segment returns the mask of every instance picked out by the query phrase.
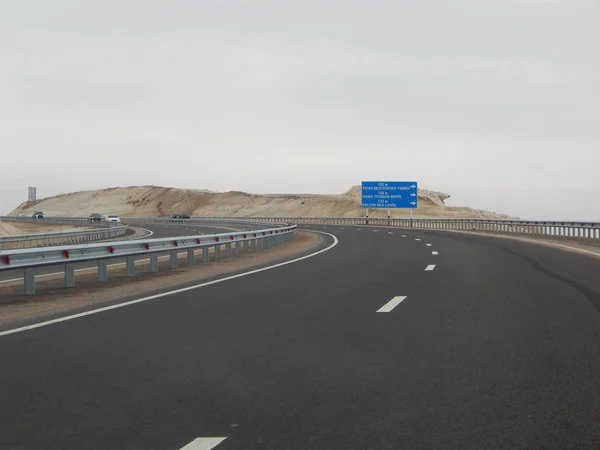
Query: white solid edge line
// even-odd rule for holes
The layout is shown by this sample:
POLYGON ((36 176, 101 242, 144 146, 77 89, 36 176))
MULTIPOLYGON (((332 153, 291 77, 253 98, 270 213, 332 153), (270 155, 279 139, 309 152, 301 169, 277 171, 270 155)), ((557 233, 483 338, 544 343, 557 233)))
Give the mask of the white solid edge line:
POLYGON ((426 271, 433 271, 436 266, 437 265, 428 265, 425 270, 426 271))
POLYGON ((197 289, 207 286, 235 279, 276 268, 304 260, 313 257, 330 250, 336 246, 339 242, 336 236, 332 234, 318 231, 310 231, 312 232, 327 235, 333 238, 334 242, 329 246, 314 253, 297 258, 292 260, 234 275, 191 286, 153 295, 130 301, 100 308, 55 319, 34 324, 6 331, 0 332, 0 337, 16 333, 34 329, 87 316, 128 306, 164 297, 197 289))
POLYGON ((438 255, 439 254, 438 251, 432 251, 432 255, 438 255))
POLYGON ((396 296, 391 300, 384 305, 378 310, 377 309, 377 313, 386 313, 391 311, 399 304, 408 297, 406 296, 396 296))
POLYGON ((147 235, 138 237, 133 239, 134 240, 144 239, 149 237, 153 235, 155 233, 152 231, 144 228, 134 227, 135 228, 148 232, 148 234, 147 235))
POLYGON ((214 448, 224 441, 227 437, 200 437, 191 442, 184 447, 181 448, 181 450, 210 450, 214 448))

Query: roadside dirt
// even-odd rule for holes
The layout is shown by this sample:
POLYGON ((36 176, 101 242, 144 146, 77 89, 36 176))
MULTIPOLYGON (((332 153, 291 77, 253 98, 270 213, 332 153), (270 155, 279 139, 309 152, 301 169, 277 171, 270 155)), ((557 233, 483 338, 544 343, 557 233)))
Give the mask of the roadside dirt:
POLYGON ((0 236, 4 236, 22 234, 31 234, 55 232, 76 230, 81 229, 89 229, 90 227, 67 225, 61 225, 42 223, 18 222, 19 223, 3 222, 0 231, 0 236))
MULTIPOLYGON (((0 324, 5 325, 19 322, 25 319, 40 318, 50 315, 64 314, 91 307, 99 307, 123 299, 146 296, 166 288, 173 288, 212 279, 242 270, 248 270, 294 257, 309 252, 319 246, 324 238, 318 234, 307 232, 297 232, 294 240, 278 247, 226 258, 222 250, 222 259, 215 261, 211 252, 211 261, 207 264, 201 263, 201 251, 196 252, 196 265, 188 266, 184 255, 179 256, 179 269, 170 269, 170 263, 168 258, 159 259, 159 273, 149 273, 149 261, 136 263, 136 276, 132 278, 125 276, 125 264, 110 266, 108 270, 108 281, 102 283, 97 280, 96 268, 76 273, 76 287, 65 289, 63 275, 41 278, 36 283, 36 294, 32 296, 23 295, 22 281, 0 288, 0 324)), ((18 271, 14 278, 22 276, 18 271)), ((57 272, 63 270, 57 266, 57 272)))

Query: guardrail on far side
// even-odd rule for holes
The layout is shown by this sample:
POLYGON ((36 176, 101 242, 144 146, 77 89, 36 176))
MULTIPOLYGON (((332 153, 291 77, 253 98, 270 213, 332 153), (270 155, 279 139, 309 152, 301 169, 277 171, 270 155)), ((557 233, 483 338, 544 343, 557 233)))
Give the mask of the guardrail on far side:
POLYGON ((46 217, 43 219, 37 219, 27 216, 0 216, 0 221, 3 222, 43 223, 48 223, 60 225, 92 226, 99 228, 107 228, 116 226, 120 226, 120 224, 115 222, 97 221, 92 221, 88 218, 80 217, 46 217))
POLYGON ((113 227, 87 230, 79 230, 22 235, 0 236, 0 250, 39 247, 85 243, 123 236, 127 230, 126 226, 113 227))
POLYGON ((529 235, 533 237, 560 238, 587 241, 600 242, 600 222, 544 221, 532 221, 479 219, 417 218, 395 218, 335 217, 256 217, 255 220, 263 222, 290 222, 302 224, 347 225, 386 226, 408 228, 473 231, 510 234, 529 235))

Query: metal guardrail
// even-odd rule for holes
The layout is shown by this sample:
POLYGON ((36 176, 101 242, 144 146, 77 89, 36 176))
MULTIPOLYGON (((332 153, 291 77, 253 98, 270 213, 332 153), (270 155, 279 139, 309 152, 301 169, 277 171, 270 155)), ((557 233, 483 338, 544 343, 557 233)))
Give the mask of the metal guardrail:
MULTIPOLYGON (((334 224, 388 226, 412 228, 458 230, 528 234, 539 236, 572 238, 579 239, 600 239, 600 222, 546 221, 534 221, 460 218, 377 218, 355 217, 296 217, 292 216, 280 217, 228 217, 196 216, 189 219, 151 218, 121 218, 124 223, 175 223, 238 224, 244 226, 250 223, 259 224, 284 224, 288 223, 303 224, 319 223, 324 224, 334 224)), ((89 218, 51 218, 42 219, 47 222, 71 224, 89 224, 89 218)), ((29 217, 0 217, 0 221, 35 221, 29 217)))
MULTIPOLYGON (((122 223, 117 223, 101 221, 92 221, 84 217, 47 217, 43 219, 34 219, 30 217, 21 217, 5 216, 0 218, 1 222, 43 223, 80 226, 92 226, 99 227, 91 230, 79 230, 19 235, 0 236, 0 250, 4 249, 25 248, 74 244, 108 239, 123 236, 128 228, 122 223)), ((207 218, 197 217, 188 219, 156 218, 129 218, 121 220, 130 224, 168 224, 177 223, 195 225, 225 225, 241 227, 250 230, 273 225, 273 223, 260 222, 236 219, 218 218, 207 218)))
POLYGON ((0 236, 0 250, 6 249, 40 247, 83 243, 123 236, 128 229, 120 223, 90 221, 89 218, 76 218, 50 217, 43 219, 35 219, 31 217, 7 216, 0 216, 0 222, 9 222, 32 223, 66 225, 95 227, 92 229, 42 233, 38 233, 18 235, 0 236))
POLYGON ((92 221, 86 217, 46 217, 43 219, 37 219, 27 216, 0 216, 0 222, 14 222, 37 223, 43 224, 46 223, 67 225, 94 226, 98 228, 106 228, 118 226, 121 224, 115 222, 97 221, 92 221))
POLYGON ((144 257, 150 258, 150 272, 158 272, 158 258, 161 253, 170 255, 171 268, 177 268, 179 253, 186 252, 188 265, 195 264, 196 250, 202 250, 202 261, 206 263, 210 259, 209 251, 213 249, 213 259, 220 259, 223 247, 226 257, 232 256, 232 250, 236 255, 278 245, 291 240, 297 227, 296 225, 280 224, 279 226, 248 231, 204 235, 122 241, 42 248, 0 251, 0 273, 7 270, 24 269, 24 283, 25 293, 30 295, 35 293, 35 283, 36 269, 47 266, 60 265, 64 267, 65 287, 75 286, 75 267, 78 263, 91 262, 97 263, 99 281, 107 281, 108 260, 125 257, 126 275, 130 277, 135 276, 135 258, 144 257))
POLYGON ((73 244, 91 242, 123 236, 127 230, 126 226, 115 227, 85 230, 80 230, 32 234, 20 235, 0 236, 0 250, 51 246, 73 244))
POLYGON ((382 226, 386 226, 406 228, 470 231, 510 234, 528 235, 534 237, 561 238, 589 241, 600 241, 600 222, 577 222, 543 221, 499 220, 491 219, 466 219, 424 218, 390 218, 341 217, 337 218, 328 217, 256 217, 245 220, 256 220, 264 223, 275 222, 284 222, 300 224, 347 225, 382 226))
POLYGON ((134 218, 121 218, 122 222, 128 224, 184 224, 197 225, 214 226, 221 225, 243 227, 247 229, 259 229, 266 226, 269 227, 274 225, 283 226, 293 222, 266 221, 256 220, 252 218, 246 219, 223 217, 191 217, 187 219, 162 218, 150 217, 142 218, 138 217, 134 218))
POLYGON ((539 221, 505 220, 491 219, 449 218, 389 218, 343 217, 296 217, 292 216, 280 217, 250 217, 246 218, 224 217, 208 217, 193 217, 189 219, 149 218, 128 218, 123 220, 129 222, 147 223, 168 222, 194 223, 198 221, 205 223, 240 223, 246 225, 251 221, 263 225, 285 223, 306 224, 384 226, 408 228, 474 231, 514 234, 523 234, 542 237, 554 237, 591 240, 600 240, 600 222, 539 221))

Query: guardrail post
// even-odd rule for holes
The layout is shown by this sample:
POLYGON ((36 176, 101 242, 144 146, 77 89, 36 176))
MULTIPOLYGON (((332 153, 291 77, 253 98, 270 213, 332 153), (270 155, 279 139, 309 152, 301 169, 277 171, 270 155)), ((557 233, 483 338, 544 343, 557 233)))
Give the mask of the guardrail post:
POLYGON ((193 248, 189 248, 191 249, 187 249, 187 262, 190 266, 195 264, 195 249, 193 248))
POLYGON ((252 239, 251 243, 250 244, 251 252, 255 252, 256 251, 257 239, 252 239))
POLYGON ((208 263, 209 261, 209 247, 203 247, 202 250, 202 257, 203 263, 208 263))
POLYGON ((235 252, 236 256, 240 256, 241 252, 241 241, 237 241, 236 243, 235 241, 235 252))
POLYGON ((225 257, 227 257, 227 258, 231 257, 231 243, 226 243, 225 248, 225 257))
POLYGON ((178 252, 175 250, 171 250, 170 253, 170 267, 171 269, 175 269, 178 268, 178 252))
POLYGON ((221 245, 219 244, 215 246, 214 257, 215 260, 217 260, 221 258, 221 245))
POLYGON ((243 244, 243 251, 244 253, 248 253, 249 249, 249 241, 247 240, 245 240, 243 244))
POLYGON ((150 271, 154 273, 158 272, 159 268, 159 266, 158 261, 159 263, 158 257, 158 253, 151 253, 150 256, 150 271))
POLYGON ((74 287, 75 285, 75 265, 71 263, 72 264, 65 264, 64 268, 65 286, 66 287, 74 287))
POLYGON ((98 263, 98 280, 101 281, 107 281, 108 277, 108 264, 106 260, 99 260, 98 263))
POLYGON ((126 259, 126 275, 129 277, 135 277, 135 261, 134 256, 127 256, 126 259))
POLYGON ((31 295, 35 294, 35 268, 28 268, 24 269, 24 284, 25 294, 27 295, 31 295))

